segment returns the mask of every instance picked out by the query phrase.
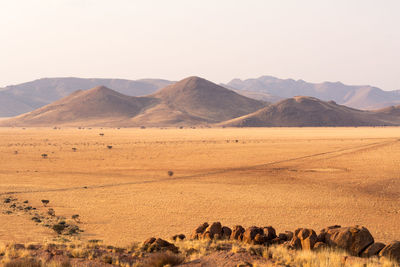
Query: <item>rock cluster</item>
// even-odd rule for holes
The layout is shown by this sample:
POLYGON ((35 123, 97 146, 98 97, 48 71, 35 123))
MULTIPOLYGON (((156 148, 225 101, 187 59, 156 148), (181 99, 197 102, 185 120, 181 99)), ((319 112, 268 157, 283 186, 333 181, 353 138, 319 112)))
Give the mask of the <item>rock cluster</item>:
POLYGON ((323 229, 317 234, 313 229, 303 228, 297 228, 294 232, 288 231, 277 234, 274 228, 271 226, 262 227, 252 226, 246 229, 240 225, 236 225, 231 229, 225 226, 222 226, 220 222, 215 222, 211 224, 205 222, 192 231, 191 239, 208 240, 220 240, 224 239, 237 240, 245 243, 257 245, 264 245, 281 244, 291 249, 316 250, 328 248, 335 248, 344 250, 353 256, 366 258, 376 256, 386 257, 400 262, 400 241, 394 241, 387 245, 375 241, 368 229, 362 226, 342 227, 338 225, 331 226, 323 229))

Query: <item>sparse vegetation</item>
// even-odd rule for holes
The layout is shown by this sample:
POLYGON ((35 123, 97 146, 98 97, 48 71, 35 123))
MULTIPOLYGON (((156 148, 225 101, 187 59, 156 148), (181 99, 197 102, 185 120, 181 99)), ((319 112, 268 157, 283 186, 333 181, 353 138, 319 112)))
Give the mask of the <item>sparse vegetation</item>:
POLYGON ((141 266, 146 267, 156 267, 171 266, 175 266, 184 262, 185 258, 181 255, 177 254, 167 251, 168 252, 160 252, 153 254, 147 259, 145 261, 143 265, 141 266))
POLYGON ((48 200, 45 199, 41 200, 41 201, 44 207, 48 207, 46 206, 51 202, 48 200))

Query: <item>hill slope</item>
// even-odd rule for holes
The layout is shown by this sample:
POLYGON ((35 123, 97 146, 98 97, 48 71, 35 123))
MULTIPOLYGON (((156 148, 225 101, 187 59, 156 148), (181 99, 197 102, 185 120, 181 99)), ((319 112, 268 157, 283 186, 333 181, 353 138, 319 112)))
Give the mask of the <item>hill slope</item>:
MULTIPOLYGON (((0 117, 11 116, 15 116, 23 113, 28 112, 58 100, 69 95, 78 89, 85 90, 99 86, 104 86, 112 89, 120 93, 131 96, 141 96, 153 93, 159 89, 171 84, 172 82, 166 80, 156 79, 131 80, 117 79, 96 79, 74 78, 44 78, 29 82, 5 87, 0 91, 8 96, 7 101, 12 108, 8 108, 4 107, 0 109, 0 117)), ((5 99, 2 95, 1 98, 5 99)))
POLYGON ((0 126, 52 126, 56 125, 73 126, 175 126, 180 125, 184 126, 220 122, 253 112, 264 106, 263 102, 241 96, 230 90, 226 89, 206 80, 196 77, 190 77, 172 85, 168 86, 154 94, 144 97, 134 97, 124 95, 102 86, 85 91, 77 91, 67 97, 28 113, 1 122, 0 126))
POLYGON ((280 79, 270 76, 263 76, 256 79, 249 79, 245 80, 235 79, 225 85, 228 88, 246 92, 251 91, 269 95, 269 99, 262 95, 254 95, 254 97, 261 97, 265 100, 273 102, 274 98, 288 98, 300 95, 315 97, 322 100, 327 101, 332 100, 340 104, 355 108, 369 110, 381 108, 393 105, 400 104, 400 94, 396 91, 384 91, 378 88, 370 86, 351 86, 338 82, 327 82, 315 84, 306 82, 302 80, 284 79, 280 79))
POLYGON ((209 122, 215 122, 230 119, 253 112, 266 105, 259 101, 245 97, 209 81, 198 77, 190 77, 166 87, 150 96, 161 100, 165 105, 189 115, 201 118, 209 122))
POLYGON ((243 127, 283 126, 293 127, 312 126, 361 126, 384 125, 392 125, 397 124, 387 116, 374 112, 358 110, 337 104, 333 101, 327 102, 311 97, 300 97, 291 98, 261 109, 253 113, 221 123, 222 126, 243 127))
POLYGON ((157 100, 144 97, 136 97, 126 96, 105 87, 100 86, 89 90, 83 91, 77 91, 66 97, 60 100, 31 112, 16 117, 2 122, 4 124, 12 126, 32 126, 73 125, 86 125, 107 124, 130 118, 138 114, 145 108, 157 102, 157 100))

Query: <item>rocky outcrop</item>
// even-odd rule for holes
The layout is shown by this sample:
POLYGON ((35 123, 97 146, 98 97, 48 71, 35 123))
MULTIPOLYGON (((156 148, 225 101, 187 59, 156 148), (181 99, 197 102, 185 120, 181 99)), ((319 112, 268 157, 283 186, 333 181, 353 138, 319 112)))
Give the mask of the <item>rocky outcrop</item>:
POLYGON ((195 229, 192 234, 192 239, 203 239, 208 240, 229 239, 253 245, 282 245, 290 249, 305 250, 322 250, 330 248, 335 248, 347 251, 352 256, 347 259, 363 257, 368 258, 376 256, 386 257, 400 262, 400 241, 395 241, 387 245, 377 242, 376 244, 373 237, 367 228, 360 226, 342 227, 339 225, 330 226, 322 229, 318 235, 313 229, 303 228, 296 229, 294 233, 290 231, 281 232, 277 235, 275 229, 271 226, 262 227, 252 226, 246 229, 240 225, 236 225, 231 229, 223 225, 219 222, 215 222, 210 225, 208 223, 204 223, 195 229))

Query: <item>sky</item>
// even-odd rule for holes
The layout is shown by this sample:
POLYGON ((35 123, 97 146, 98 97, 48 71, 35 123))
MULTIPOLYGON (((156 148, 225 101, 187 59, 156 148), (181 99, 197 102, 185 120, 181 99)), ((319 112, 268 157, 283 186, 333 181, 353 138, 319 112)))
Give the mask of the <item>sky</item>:
POLYGON ((374 85, 386 90, 400 90, 400 0, 195 0, 0 0, 0 87, 46 77, 76 77, 137 79, 144 78, 161 78, 171 80, 179 80, 192 75, 200 76, 218 83, 225 83, 234 78, 245 79, 268 75, 284 78, 302 79, 310 82, 339 81, 347 84, 374 85))

